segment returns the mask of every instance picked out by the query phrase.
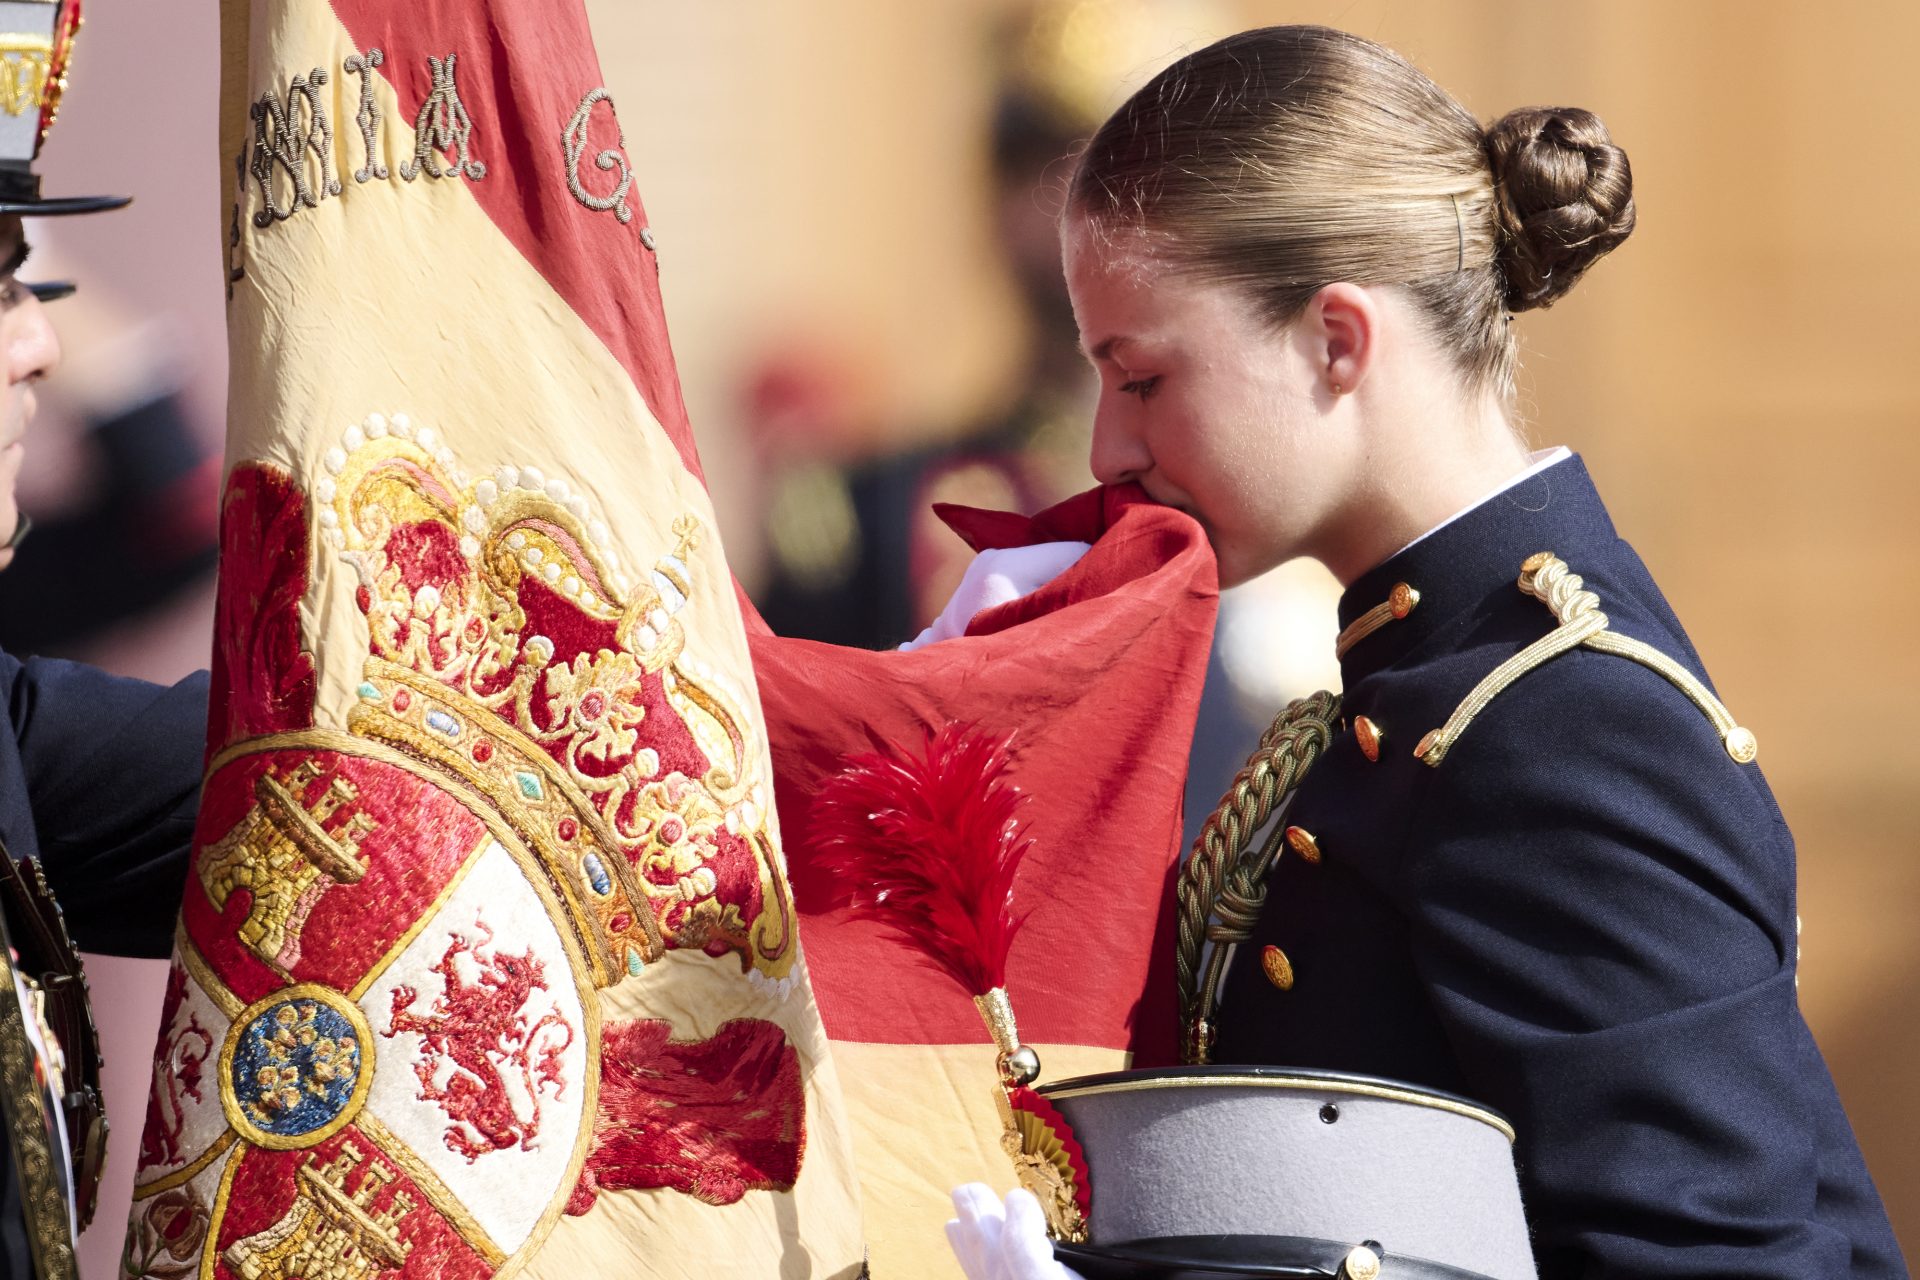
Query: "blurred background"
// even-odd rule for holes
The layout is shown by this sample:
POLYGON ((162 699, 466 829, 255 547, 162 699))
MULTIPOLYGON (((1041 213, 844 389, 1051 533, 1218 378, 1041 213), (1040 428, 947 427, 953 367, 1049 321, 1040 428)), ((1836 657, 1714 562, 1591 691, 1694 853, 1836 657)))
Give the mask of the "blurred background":
MULTIPOLYGON (((1523 317, 1523 408, 1535 446, 1567 443, 1584 454, 1615 514, 1688 626, 1730 707, 1761 736, 1765 769, 1799 841, 1804 945, 1801 994, 1905 1248, 1920 1256, 1920 1112, 1909 1076, 1919 1052, 1920 674, 1911 650, 1920 628, 1920 375, 1920 117, 1910 92, 1920 7, 1905 3, 1751 4, 1208 0, 821 0, 672 6, 656 0, 590 0, 604 65, 658 241, 681 374, 735 571, 780 630, 873 647, 910 637, 939 609, 966 558, 921 512, 934 499, 1032 508, 1084 487, 1089 392, 1060 290, 1050 228, 1066 155, 1129 90, 1182 51, 1243 26, 1299 20, 1337 25, 1394 45, 1485 120, 1526 104, 1576 104, 1598 112, 1633 159, 1640 219, 1636 234, 1554 311, 1523 317)), ((118 215, 37 224, 29 279, 78 278, 82 293, 51 310, 69 353, 31 438, 22 501, 41 527, 0 585, 0 644, 169 679, 204 664, 210 630, 212 533, 225 386, 215 7, 90 0, 73 86, 43 165, 49 193, 125 189, 139 201, 118 215)), ((1296 564, 1226 601, 1195 758, 1190 821, 1212 804, 1256 731, 1285 698, 1332 683, 1333 583, 1316 568, 1296 564)), ((118 1143, 85 1274, 112 1275, 144 1101, 161 967, 107 962, 96 969, 118 1143)))

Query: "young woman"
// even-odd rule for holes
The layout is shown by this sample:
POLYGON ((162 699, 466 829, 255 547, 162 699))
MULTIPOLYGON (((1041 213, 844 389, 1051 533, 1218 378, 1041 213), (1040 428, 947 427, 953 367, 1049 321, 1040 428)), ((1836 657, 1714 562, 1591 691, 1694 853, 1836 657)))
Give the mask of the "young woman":
POLYGON ((1078 161, 1063 222, 1064 263, 1084 346, 1102 378, 1091 464, 1103 483, 1135 482, 1205 526, 1228 585, 1301 555, 1319 559, 1341 580, 1343 730, 1303 783, 1261 918, 1227 974, 1211 1058, 1382 1075, 1468 1095, 1509 1115, 1542 1276, 1893 1277, 1906 1271, 1797 997, 1793 843, 1755 762, 1756 744, 1709 691, 1698 656, 1636 554, 1615 532, 1583 464, 1564 449, 1530 455, 1511 412, 1515 313, 1555 303, 1635 224, 1629 163, 1595 116, 1577 109, 1518 110, 1487 128, 1391 50, 1337 31, 1299 25, 1246 32, 1182 59, 1141 90, 1101 128, 1078 161))

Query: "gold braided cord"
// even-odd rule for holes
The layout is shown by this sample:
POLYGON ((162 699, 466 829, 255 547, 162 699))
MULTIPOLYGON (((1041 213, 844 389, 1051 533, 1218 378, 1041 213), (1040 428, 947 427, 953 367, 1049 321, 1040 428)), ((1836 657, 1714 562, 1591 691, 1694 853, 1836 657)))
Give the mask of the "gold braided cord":
POLYGON ((1336 640, 1336 659, 1342 659, 1357 644, 1390 622, 1405 618, 1420 601, 1420 592, 1405 583, 1398 583, 1393 588, 1387 601, 1373 607, 1340 632, 1336 640))
POLYGON ((1739 763, 1750 763, 1757 757, 1757 742, 1750 730, 1740 727, 1725 707, 1698 679, 1667 655, 1641 641, 1608 630, 1608 620, 1595 593, 1584 589, 1583 579, 1550 552, 1541 552, 1525 560, 1518 581, 1519 590, 1547 604, 1560 623, 1555 630, 1499 665, 1470 692, 1441 728, 1429 733, 1414 751, 1417 758, 1436 768, 1475 717, 1497 696, 1520 678, 1555 657, 1579 646, 1631 659, 1657 672, 1679 688, 1714 724, 1729 755, 1739 763))
POLYGON ((1204 825, 1180 874, 1176 891, 1176 972, 1183 1026, 1182 1055, 1190 1065, 1209 1062, 1213 1037, 1213 1012, 1229 946, 1249 937, 1266 898, 1266 876, 1284 846, 1284 828, 1277 822, 1257 853, 1248 854, 1248 846, 1332 741, 1340 704, 1339 696, 1323 691, 1292 702, 1275 720, 1204 825), (1201 956, 1209 940, 1215 944, 1202 972, 1201 956))
POLYGON ((1416 756, 1429 766, 1437 766, 1473 720, 1492 700, 1520 678, 1553 658, 1578 646, 1593 634, 1604 630, 1608 620, 1603 613, 1596 611, 1562 625, 1500 664, 1473 689, 1451 715, 1443 727, 1424 738, 1415 750, 1416 756))

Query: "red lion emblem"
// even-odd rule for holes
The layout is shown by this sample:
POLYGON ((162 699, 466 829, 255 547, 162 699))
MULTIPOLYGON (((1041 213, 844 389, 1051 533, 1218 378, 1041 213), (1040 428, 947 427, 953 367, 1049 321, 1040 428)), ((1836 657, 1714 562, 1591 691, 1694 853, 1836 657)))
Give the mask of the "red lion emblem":
POLYGON ((412 1010, 419 992, 403 984, 393 991, 387 1039, 406 1031, 423 1036, 425 1052, 413 1066, 423 1089, 418 1098, 438 1104, 452 1122, 443 1135, 446 1146, 472 1163, 485 1153, 514 1147, 531 1150, 539 1133, 542 1095, 558 1098, 565 1092, 561 1055, 574 1042, 575 1030, 558 1010, 551 1009, 529 1024, 525 1008, 534 991, 548 991, 543 962, 530 950, 520 955, 502 955, 492 950, 493 932, 477 917, 474 926, 484 935, 478 943, 455 933, 442 959, 434 968, 445 988, 424 1017, 412 1010), (508 1087, 509 1074, 517 1078, 526 1113, 516 1108, 508 1087), (464 956, 479 970, 476 980, 464 979, 457 958, 464 956), (454 1069, 443 1085, 434 1083, 445 1061, 454 1069))

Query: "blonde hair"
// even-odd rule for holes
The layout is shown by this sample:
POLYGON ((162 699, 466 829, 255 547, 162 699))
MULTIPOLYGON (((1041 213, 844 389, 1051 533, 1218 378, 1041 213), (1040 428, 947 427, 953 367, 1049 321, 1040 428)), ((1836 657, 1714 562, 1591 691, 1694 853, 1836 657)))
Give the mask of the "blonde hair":
POLYGON ((1601 256, 1624 240, 1635 225, 1630 167, 1595 115, 1572 107, 1515 110, 1484 131, 1472 115, 1399 54, 1365 39, 1325 27, 1293 25, 1247 31, 1186 56, 1160 73, 1105 122, 1081 154, 1069 186, 1068 208, 1105 232, 1147 231, 1157 252, 1181 270, 1246 289, 1270 323, 1290 324, 1320 288, 1335 281, 1402 286, 1471 385, 1510 391, 1515 358, 1510 313, 1552 305, 1601 256))

